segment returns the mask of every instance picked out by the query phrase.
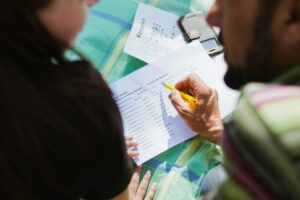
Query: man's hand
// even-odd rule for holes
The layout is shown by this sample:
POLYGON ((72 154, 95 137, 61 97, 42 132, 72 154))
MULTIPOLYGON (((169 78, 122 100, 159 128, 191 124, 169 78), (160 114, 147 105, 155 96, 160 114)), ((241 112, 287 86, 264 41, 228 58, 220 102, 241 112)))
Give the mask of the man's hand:
POLYGON ((137 169, 134 173, 131 179, 131 181, 128 188, 129 194, 129 200, 151 200, 155 197, 154 196, 156 189, 156 184, 152 184, 149 189, 147 195, 146 194, 146 193, 151 176, 151 172, 149 171, 145 174, 141 182, 139 184, 140 173, 140 169, 137 169))
POLYGON ((223 131, 223 125, 220 116, 218 105, 218 99, 217 92, 209 87, 196 75, 192 74, 176 84, 175 88, 178 90, 171 93, 169 97, 173 105, 176 109, 180 115, 191 129, 197 133, 203 138, 212 142, 216 143, 220 143, 220 139, 223 131), (179 91, 182 91, 190 94, 198 100, 198 104, 193 110, 189 104, 182 99, 178 91, 179 91))

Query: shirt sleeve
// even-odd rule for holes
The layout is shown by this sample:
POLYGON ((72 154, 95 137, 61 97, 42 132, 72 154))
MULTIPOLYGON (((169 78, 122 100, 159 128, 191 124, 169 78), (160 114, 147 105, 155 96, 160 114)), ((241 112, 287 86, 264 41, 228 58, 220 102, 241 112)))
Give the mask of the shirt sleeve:
POLYGON ((299 87, 284 85, 269 85, 257 83, 252 83, 245 86, 241 92, 241 96, 238 103, 235 111, 232 115, 225 123, 225 131, 223 135, 223 147, 225 158, 224 166, 228 174, 228 178, 218 189, 213 199, 297 199, 299 196, 299 179, 296 159, 299 155, 296 150, 298 148, 292 144, 299 144, 297 138, 292 135, 299 131, 298 121, 293 119, 299 119, 300 115, 298 111, 294 108, 299 106, 299 87), (295 143, 288 142, 287 137, 293 138, 295 143))

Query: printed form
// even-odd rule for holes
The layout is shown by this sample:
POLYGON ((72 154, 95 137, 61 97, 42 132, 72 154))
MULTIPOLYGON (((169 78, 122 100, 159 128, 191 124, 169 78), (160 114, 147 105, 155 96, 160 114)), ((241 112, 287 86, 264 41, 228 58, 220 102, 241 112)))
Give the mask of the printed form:
POLYGON ((214 88, 218 91, 219 95, 220 112, 223 117, 230 113, 234 109, 236 101, 238 97, 238 93, 226 87, 223 81, 223 76, 227 67, 215 65, 197 40, 157 61, 140 69, 110 85, 122 116, 125 133, 126 136, 132 136, 138 144, 139 157, 134 160, 139 165, 172 147, 195 136, 196 135, 182 120, 173 107, 168 97, 170 91, 165 88, 161 83, 166 83, 173 85, 186 76, 192 73, 198 74, 210 87, 214 88))
POLYGON ((135 19, 127 42, 125 47, 124 52, 137 58, 147 63, 151 63, 162 57, 172 51, 184 46, 186 43, 182 34, 177 24, 178 16, 173 14, 153 7, 142 3, 140 3, 136 12, 135 19))

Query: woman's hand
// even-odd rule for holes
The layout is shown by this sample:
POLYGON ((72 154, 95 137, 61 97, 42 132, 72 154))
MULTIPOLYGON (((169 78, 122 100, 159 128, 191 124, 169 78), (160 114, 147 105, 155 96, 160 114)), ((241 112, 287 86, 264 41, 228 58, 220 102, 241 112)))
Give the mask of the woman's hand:
POLYGON ((220 143, 220 139, 223 131, 223 125, 220 116, 218 104, 218 99, 217 92, 209 87, 196 75, 192 74, 187 77, 175 85, 175 88, 178 90, 171 93, 169 97, 174 107, 175 107, 179 114, 190 128, 200 136, 205 139, 215 143, 220 143), (199 101, 195 108, 192 109, 188 103, 183 100, 178 91, 185 92, 195 97, 199 101))
MULTIPOLYGON (((130 200, 151 200, 153 199, 157 188, 156 183, 153 184, 149 187, 147 195, 146 196, 147 188, 148 188, 151 177, 151 174, 149 170, 144 176, 140 183, 139 180, 140 180, 140 176, 141 168, 137 168, 134 173, 128 186, 126 190, 117 196, 112 199, 115 200, 125 200, 123 199, 130 200)), ((81 199, 79 200, 83 200, 85 199, 81 199)))
POLYGON ((153 199, 157 188, 156 183, 152 184, 149 189, 147 195, 146 194, 150 179, 151 179, 151 172, 149 171, 148 170, 139 184, 140 174, 141 169, 139 168, 137 168, 132 177, 128 188, 129 194, 129 200, 151 200, 153 199))
POLYGON ((135 142, 134 141, 132 137, 126 137, 125 140, 126 140, 127 152, 127 153, 130 158, 134 158, 138 156, 139 154, 138 152, 133 149, 137 149, 136 148, 138 144, 135 142))

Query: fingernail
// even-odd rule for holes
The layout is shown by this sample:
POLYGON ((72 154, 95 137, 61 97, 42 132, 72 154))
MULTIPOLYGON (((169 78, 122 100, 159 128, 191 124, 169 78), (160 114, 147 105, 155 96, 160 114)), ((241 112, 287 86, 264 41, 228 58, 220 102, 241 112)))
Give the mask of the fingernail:
POLYGON ((168 97, 170 98, 168 99, 172 99, 176 94, 176 90, 175 90, 171 92, 168 97))
POLYGON ((137 147, 131 146, 133 147, 128 147, 127 150, 127 152, 132 151, 137 147))

